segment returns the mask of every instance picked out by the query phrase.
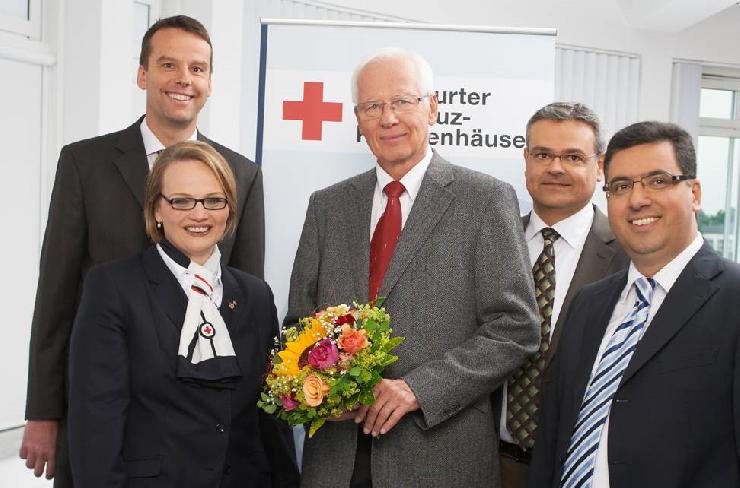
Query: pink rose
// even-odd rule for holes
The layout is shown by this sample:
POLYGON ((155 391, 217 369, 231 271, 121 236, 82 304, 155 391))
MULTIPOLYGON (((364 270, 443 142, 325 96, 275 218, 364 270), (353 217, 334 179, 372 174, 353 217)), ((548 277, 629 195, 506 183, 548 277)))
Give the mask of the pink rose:
POLYGON ((323 370, 336 364, 339 355, 337 347, 330 339, 326 338, 318 342, 313 346, 308 354, 308 362, 312 367, 323 370))
POLYGON ((290 395, 285 395, 280 398, 284 411, 290 411, 296 408, 299 404, 297 400, 290 395))

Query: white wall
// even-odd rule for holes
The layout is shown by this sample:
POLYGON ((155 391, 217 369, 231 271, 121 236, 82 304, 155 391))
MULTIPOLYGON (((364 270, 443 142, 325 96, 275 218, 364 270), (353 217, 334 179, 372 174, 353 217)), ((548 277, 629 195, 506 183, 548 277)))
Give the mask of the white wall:
MULTIPOLYGON (((627 25, 618 0, 494 0, 460 0, 453 2, 442 0, 415 1, 377 0, 372 3, 372 8, 384 13, 414 18, 427 22, 450 24, 478 24, 523 27, 555 27, 558 31, 557 43, 634 53, 641 55, 642 62, 639 118, 669 120, 671 71, 674 58, 702 60, 707 63, 734 64, 740 65, 740 7, 734 6, 683 31, 675 33, 640 30, 627 25)), ((331 3, 366 9, 367 3, 361 0, 335 0, 331 3)))

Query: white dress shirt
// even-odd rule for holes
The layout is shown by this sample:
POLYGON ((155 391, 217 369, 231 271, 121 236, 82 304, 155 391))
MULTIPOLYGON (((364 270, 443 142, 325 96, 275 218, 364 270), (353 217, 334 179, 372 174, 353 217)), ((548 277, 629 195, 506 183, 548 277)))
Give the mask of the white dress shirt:
MULTIPOLYGON (((535 264, 544 247, 544 240, 541 232, 543 228, 550 227, 557 231, 560 236, 553 244, 555 256, 555 293, 551 319, 550 338, 554 330, 566 295, 582 252, 585 241, 591 228, 594 216, 593 204, 587 203, 581 210, 551 226, 547 225, 534 211, 531 212, 529 222, 525 231, 525 239, 527 243, 531 265, 535 264)), ((506 425, 507 403, 507 381, 503 386, 502 412, 499 431, 501 440, 512 443, 516 443, 506 425)))
MULTIPOLYGON (((405 191, 401 194, 399 198, 401 209, 401 228, 403 229, 415 199, 418 194, 422 181, 430 163, 433 154, 427 145, 425 156, 399 180, 405 188, 405 191)), ((394 179, 384 171, 380 165, 376 163, 376 184, 373 196, 373 201, 371 215, 370 235, 372 239, 375 228, 385 209, 387 201, 387 197, 383 191, 384 187, 394 179)))
MULTIPOLYGON (((146 117, 145 116, 140 125, 140 128, 150 172, 154 164, 158 155, 165 147, 151 130, 148 126, 146 117)), ((197 141, 197 128, 187 140, 197 141)))
MULTIPOLYGON (((656 283, 646 323, 640 334, 644 334, 681 272, 702 246, 704 241, 698 232, 691 244, 652 277, 656 283)), ((612 313, 608 326, 605 332, 592 369, 591 376, 595 373, 601 357, 615 330, 632 311, 636 300, 636 292, 633 285, 636 280, 643 276, 631 261, 629 268, 627 282, 612 313)), ((601 434, 595 460, 592 488, 609 488, 608 453, 608 441, 609 419, 608 417, 601 434)))

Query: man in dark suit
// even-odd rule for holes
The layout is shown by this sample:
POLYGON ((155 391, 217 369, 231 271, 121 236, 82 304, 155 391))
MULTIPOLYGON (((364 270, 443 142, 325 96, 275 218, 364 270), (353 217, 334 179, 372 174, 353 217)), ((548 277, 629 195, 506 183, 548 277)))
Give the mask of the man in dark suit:
POLYGON ((540 379, 554 357, 562 323, 572 299, 581 287, 626 267, 629 261, 611 231, 606 217, 591 201, 597 183, 601 178, 601 160, 604 148, 598 116, 590 108, 578 103, 552 103, 536 111, 527 124, 527 146, 524 150, 526 185, 533 202, 533 212, 523 217, 530 260, 535 272, 535 286, 541 315, 540 348, 493 397, 500 435, 500 460, 503 488, 525 488, 536 426, 540 379))
POLYGON ((264 226, 262 180, 260 169, 242 156, 209 140, 197 131, 197 118, 211 91, 212 49, 208 32, 198 21, 184 15, 158 20, 143 37, 137 83, 146 93, 146 115, 124 130, 71 144, 61 150, 41 257, 40 273, 31 335, 26 424, 20 455, 38 477, 46 470, 47 478, 55 477, 55 487, 71 486, 65 433, 67 353, 70 335, 85 275, 92 265, 138 254, 149 245, 144 226, 143 205, 146 177, 160 150, 179 141, 196 138, 209 143, 227 159, 236 176, 238 191, 238 228, 235 235, 220 244, 223 262, 258 276, 263 276, 264 248, 264 226))
POLYGON ((428 132, 438 113, 430 66, 420 56, 393 48, 381 51, 359 67, 354 76, 353 96, 360 131, 378 162, 374 169, 312 194, 293 269, 286 322, 291 323, 321 306, 386 297, 384 305, 390 314, 394 332, 406 340, 397 350, 399 361, 389 366, 374 391, 376 400, 370 408, 362 407, 343 421, 329 422, 304 446, 302 481, 304 487, 426 487, 467 488, 475 486, 498 487, 497 445, 489 395, 537 348, 536 311, 516 198, 511 186, 494 178, 447 162, 429 148, 428 132))
POLYGON ((621 488, 646 487, 740 487, 740 360, 740 267, 716 255, 698 233, 696 214, 700 209, 701 187, 696 178, 695 152, 690 136, 677 125, 643 121, 620 130, 611 140, 604 158, 610 227, 631 259, 630 268, 583 288, 574 300, 562 331, 559 350, 545 381, 540 420, 529 478, 529 487, 583 486, 621 488))

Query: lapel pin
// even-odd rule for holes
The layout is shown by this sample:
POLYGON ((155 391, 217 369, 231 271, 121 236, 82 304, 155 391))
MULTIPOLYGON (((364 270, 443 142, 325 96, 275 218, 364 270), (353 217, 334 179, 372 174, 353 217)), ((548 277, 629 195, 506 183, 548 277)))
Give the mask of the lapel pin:
POLYGON ((235 300, 230 300, 228 304, 229 309, 233 311, 234 310, 236 309, 237 303, 235 300))

